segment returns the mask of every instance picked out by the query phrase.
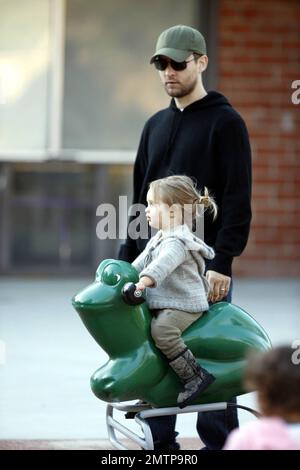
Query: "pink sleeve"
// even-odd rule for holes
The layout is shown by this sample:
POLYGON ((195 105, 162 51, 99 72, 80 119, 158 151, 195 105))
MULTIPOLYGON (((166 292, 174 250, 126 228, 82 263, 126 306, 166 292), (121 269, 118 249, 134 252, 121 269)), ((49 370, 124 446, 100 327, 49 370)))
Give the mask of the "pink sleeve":
POLYGON ((249 434, 246 430, 241 431, 240 429, 235 429, 237 430, 232 431, 228 437, 224 446, 223 450, 250 450, 251 448, 251 432, 249 437, 248 433, 249 434))
POLYGON ((226 450, 294 450, 299 448, 299 444, 292 439, 287 426, 280 418, 273 417, 271 418, 262 418, 246 424, 239 429, 234 430, 228 437, 223 449, 226 450))

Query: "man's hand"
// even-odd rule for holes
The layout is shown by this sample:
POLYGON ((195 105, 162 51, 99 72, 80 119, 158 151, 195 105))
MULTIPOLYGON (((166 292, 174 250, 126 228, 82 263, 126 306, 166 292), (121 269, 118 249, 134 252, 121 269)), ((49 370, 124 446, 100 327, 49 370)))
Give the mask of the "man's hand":
POLYGON ((213 302, 213 303, 221 300, 228 294, 231 282, 231 278, 227 276, 211 270, 207 270, 206 277, 210 287, 210 289, 208 297, 208 301, 213 302))
POLYGON ((136 289, 142 291, 144 291, 146 287, 150 287, 154 284, 152 279, 146 276, 142 276, 144 277, 141 277, 138 283, 136 283, 136 289))

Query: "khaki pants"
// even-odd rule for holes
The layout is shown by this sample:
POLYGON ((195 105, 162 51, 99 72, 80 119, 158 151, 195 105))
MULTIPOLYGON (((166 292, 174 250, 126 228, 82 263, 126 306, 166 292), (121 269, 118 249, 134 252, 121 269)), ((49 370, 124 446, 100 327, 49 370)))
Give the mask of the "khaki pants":
POLYGON ((162 309, 160 310, 152 310, 152 314, 153 316, 151 326, 151 334, 156 345, 163 353, 170 360, 181 353, 186 347, 180 335, 193 323, 202 316, 203 312, 197 313, 191 313, 174 309, 162 309))

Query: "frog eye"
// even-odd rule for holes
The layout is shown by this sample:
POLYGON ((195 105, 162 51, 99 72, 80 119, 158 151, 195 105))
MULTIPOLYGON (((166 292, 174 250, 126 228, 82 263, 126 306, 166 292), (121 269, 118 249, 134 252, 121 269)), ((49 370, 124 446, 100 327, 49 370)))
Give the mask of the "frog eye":
POLYGON ((103 271, 101 275, 101 281, 106 284, 112 286, 117 284, 121 278, 121 276, 119 270, 119 266, 113 264, 109 264, 111 265, 106 266, 103 271))

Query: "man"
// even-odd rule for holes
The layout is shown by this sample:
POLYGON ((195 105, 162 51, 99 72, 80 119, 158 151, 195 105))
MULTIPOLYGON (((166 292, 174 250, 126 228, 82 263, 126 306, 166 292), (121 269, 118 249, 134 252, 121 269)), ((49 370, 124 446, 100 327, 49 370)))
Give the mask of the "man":
MULTIPOLYGON (((205 242, 214 248, 216 255, 207 265, 206 276, 210 286, 209 301, 231 300, 231 269, 233 258, 241 254, 247 243, 251 217, 251 154, 247 130, 243 120, 223 95, 214 91, 207 92, 203 86, 202 75, 208 64, 205 41, 200 32, 188 26, 179 25, 168 29, 159 36, 154 54, 150 61, 156 68, 165 90, 172 99, 169 107, 158 112, 147 121, 142 134, 134 167, 134 192, 133 203, 140 203, 146 205, 146 195, 150 181, 173 174, 184 174, 196 179, 198 188, 202 189, 206 186, 214 196, 219 210, 218 216, 214 223, 210 216, 205 216, 204 235, 205 242)), ((238 425, 236 409, 230 407, 225 411, 198 413, 197 430, 207 449, 221 449, 229 432, 238 425)), ((155 443, 155 449, 159 451, 176 450, 175 416, 149 419, 155 443)), ((128 236, 125 244, 120 247, 119 258, 131 262, 135 259, 144 248, 147 240, 141 239, 133 240, 128 236)))

